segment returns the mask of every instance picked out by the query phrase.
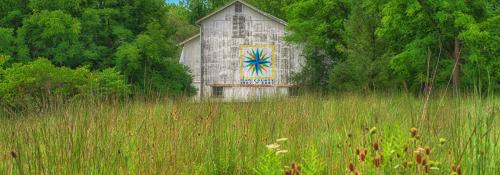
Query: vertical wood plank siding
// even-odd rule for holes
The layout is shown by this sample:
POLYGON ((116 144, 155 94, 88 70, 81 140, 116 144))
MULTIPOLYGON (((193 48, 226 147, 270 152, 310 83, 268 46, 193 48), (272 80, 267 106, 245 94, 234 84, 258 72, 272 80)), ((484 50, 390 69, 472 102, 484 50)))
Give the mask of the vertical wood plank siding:
POLYGON ((199 88, 203 96, 210 96, 212 92, 212 87, 218 85, 236 85, 240 84, 240 45, 275 45, 275 57, 274 62, 275 70, 275 77, 273 86, 258 86, 246 87, 240 86, 228 87, 224 87, 223 94, 223 98, 242 99, 252 98, 260 96, 281 94, 285 96, 288 92, 288 86, 292 85, 290 78, 293 73, 299 72, 302 68, 304 60, 301 54, 302 49, 299 46, 288 44, 283 40, 286 34, 284 25, 244 5, 241 6, 241 12, 235 8, 237 2, 204 20, 200 23, 201 29, 200 41, 201 43, 201 52, 194 47, 185 47, 191 43, 200 43, 192 40, 184 45, 184 53, 193 52, 201 53, 199 63, 203 66, 198 69, 195 65, 193 69, 201 70, 200 72, 192 71, 196 80, 198 76, 202 81, 203 85, 199 88))

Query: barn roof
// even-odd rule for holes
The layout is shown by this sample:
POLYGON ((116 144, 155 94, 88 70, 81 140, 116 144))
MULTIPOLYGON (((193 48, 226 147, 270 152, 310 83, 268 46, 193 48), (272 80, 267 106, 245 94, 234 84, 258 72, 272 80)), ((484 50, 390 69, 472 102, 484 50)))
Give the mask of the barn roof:
POLYGON ((199 33, 185 40, 178 44, 178 46, 181 46, 185 44, 194 39, 195 39, 201 35, 199 33))
POLYGON ((241 3, 253 10, 279 23, 285 25, 288 23, 283 20, 272 15, 262 11, 255 7, 247 3, 242 0, 235 0, 231 2, 206 16, 195 22, 198 24, 214 15, 223 10, 236 3, 237 2, 241 3))

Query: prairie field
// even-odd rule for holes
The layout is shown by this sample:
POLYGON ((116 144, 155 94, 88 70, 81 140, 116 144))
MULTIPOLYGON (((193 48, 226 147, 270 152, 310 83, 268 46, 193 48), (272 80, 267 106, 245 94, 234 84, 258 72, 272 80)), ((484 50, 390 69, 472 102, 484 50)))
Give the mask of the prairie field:
POLYGON ((0 117, 0 174, 300 174, 475 174, 500 174, 500 98, 469 96, 450 98, 432 97, 425 106, 424 98, 407 95, 364 95, 346 94, 327 97, 307 96, 265 99, 258 102, 223 103, 214 101, 198 102, 166 99, 150 101, 140 99, 116 102, 76 101, 63 105, 55 105, 40 111, 7 115, 0 117))

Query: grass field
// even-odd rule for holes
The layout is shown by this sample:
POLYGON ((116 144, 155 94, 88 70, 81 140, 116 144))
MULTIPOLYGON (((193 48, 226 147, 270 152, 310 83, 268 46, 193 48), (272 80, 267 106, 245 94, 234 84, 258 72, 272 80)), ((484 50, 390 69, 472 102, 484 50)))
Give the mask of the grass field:
POLYGON ((213 102, 193 103, 186 100, 161 100, 153 102, 140 100, 116 103, 78 102, 44 111, 27 113, 18 116, 0 118, 0 174, 255 174, 259 172, 295 173, 299 168, 302 174, 414 174, 500 174, 500 98, 480 98, 471 96, 458 98, 430 99, 426 114, 422 116, 424 101, 420 98, 398 95, 340 95, 326 98, 312 96, 306 97, 269 99, 259 102, 237 103, 225 103, 213 102))

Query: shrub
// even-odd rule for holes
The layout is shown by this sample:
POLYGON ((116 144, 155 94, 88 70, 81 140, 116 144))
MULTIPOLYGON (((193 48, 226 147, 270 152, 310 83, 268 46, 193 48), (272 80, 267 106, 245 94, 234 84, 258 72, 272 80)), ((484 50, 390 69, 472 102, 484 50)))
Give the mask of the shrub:
POLYGON ((49 104, 55 99, 70 99, 76 96, 84 95, 87 96, 92 96, 100 98, 112 96, 125 96, 128 92, 128 88, 122 76, 116 71, 112 69, 107 69, 100 72, 91 72, 85 67, 75 69, 71 69, 66 67, 56 67, 47 59, 41 58, 26 64, 15 64, 11 67, 0 70, 0 106, 10 110, 18 110, 38 108, 45 104, 49 104))
POLYGON ((113 68, 109 68, 101 71, 91 73, 89 79, 88 83, 81 87, 82 93, 84 95, 90 95, 94 97, 105 98, 119 98, 124 97, 130 93, 129 85, 125 82, 125 78, 118 71, 113 68))

